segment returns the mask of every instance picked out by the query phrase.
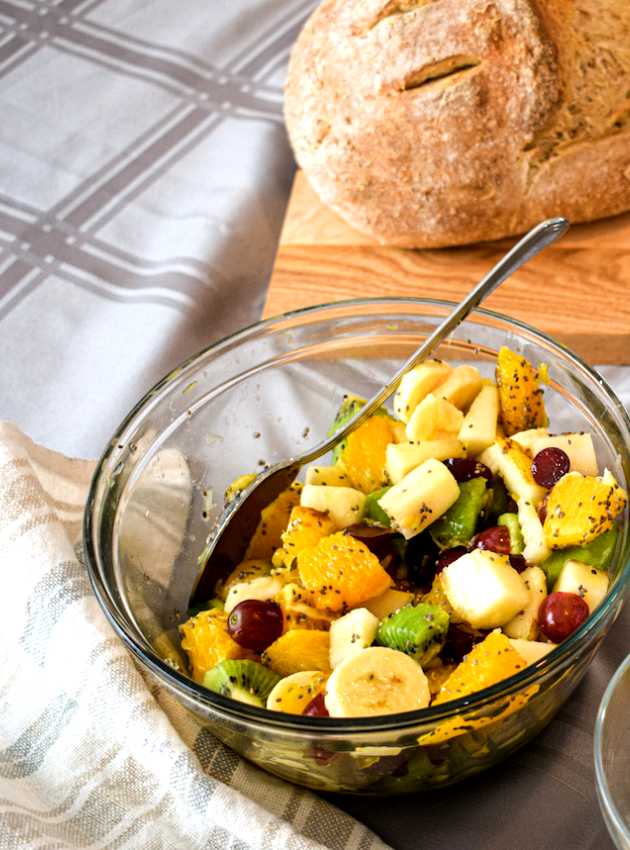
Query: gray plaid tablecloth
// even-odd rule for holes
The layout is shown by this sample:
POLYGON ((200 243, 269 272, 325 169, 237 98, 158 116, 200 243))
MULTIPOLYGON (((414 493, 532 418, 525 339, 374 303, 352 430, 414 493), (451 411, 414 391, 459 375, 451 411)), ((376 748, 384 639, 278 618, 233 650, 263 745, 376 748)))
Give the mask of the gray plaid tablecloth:
MULTIPOLYGON (((72 456, 97 456, 120 419, 149 385, 194 351, 259 316, 294 168, 282 121, 282 87, 288 52, 314 0, 0 0, 0 418, 15 421, 33 440, 72 456)), ((592 763, 592 733, 596 707, 606 682, 627 651, 628 611, 617 624, 584 683, 548 730, 503 766, 463 786, 438 794, 378 801, 336 797, 333 802, 371 827, 395 848, 471 850, 603 850, 611 846, 597 808, 592 763)), ((2 704, 0 726, 0 848, 86 846, 7 830, 15 811, 15 785, 6 766, 18 751, 19 704, 2 704)), ((624 368, 604 370, 626 403, 630 402, 630 374, 624 368)), ((9 598, 12 567, 0 551, 0 598, 9 598)), ((53 455, 43 455, 9 431, 19 449, 58 468, 53 455)), ((373 846, 367 833, 353 832, 353 846, 373 846)), ((55 801, 42 810, 36 816, 55 821, 55 801)), ((241 847, 238 838, 223 832, 225 846, 241 847)), ((11 637, 0 628, 1 658, 11 637)), ((100 840, 90 846, 143 846, 100 840)), ((59 724, 63 712, 48 719, 59 724)))

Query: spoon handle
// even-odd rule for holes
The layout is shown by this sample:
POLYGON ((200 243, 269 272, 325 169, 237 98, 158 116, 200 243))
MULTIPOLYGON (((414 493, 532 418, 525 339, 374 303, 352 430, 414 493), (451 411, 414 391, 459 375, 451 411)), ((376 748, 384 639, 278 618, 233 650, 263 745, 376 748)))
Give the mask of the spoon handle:
POLYGON ((317 445, 299 458, 301 464, 308 463, 330 450, 374 413, 376 409, 394 393, 404 375, 415 366, 422 362, 473 310, 509 276, 526 262, 563 235, 569 227, 569 223, 566 219, 559 217, 543 221, 529 231, 481 280, 407 360, 394 375, 389 383, 367 401, 357 414, 331 437, 317 445))

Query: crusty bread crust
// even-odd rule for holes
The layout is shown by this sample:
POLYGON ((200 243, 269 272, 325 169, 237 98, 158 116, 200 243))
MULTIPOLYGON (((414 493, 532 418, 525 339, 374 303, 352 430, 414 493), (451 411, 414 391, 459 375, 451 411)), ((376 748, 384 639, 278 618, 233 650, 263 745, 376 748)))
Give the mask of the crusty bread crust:
POLYGON ((522 232, 545 216, 563 214, 575 223, 630 210, 630 0, 324 0, 308 21, 292 53, 285 99, 286 122, 296 157, 318 195, 355 227, 384 243, 406 247, 437 247, 493 239, 522 232))

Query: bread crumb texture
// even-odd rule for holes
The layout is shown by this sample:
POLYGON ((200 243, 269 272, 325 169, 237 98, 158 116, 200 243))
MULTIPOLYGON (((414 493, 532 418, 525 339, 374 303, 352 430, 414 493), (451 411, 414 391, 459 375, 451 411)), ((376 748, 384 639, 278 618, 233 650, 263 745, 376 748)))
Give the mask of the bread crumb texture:
POLYGON ((408 247, 436 247, 492 239, 519 233, 546 216, 563 214, 575 223, 630 210, 630 2, 626 0, 371 0, 324 0, 308 21, 292 52, 285 101, 286 122, 297 159, 319 197, 355 227, 384 243, 408 247))

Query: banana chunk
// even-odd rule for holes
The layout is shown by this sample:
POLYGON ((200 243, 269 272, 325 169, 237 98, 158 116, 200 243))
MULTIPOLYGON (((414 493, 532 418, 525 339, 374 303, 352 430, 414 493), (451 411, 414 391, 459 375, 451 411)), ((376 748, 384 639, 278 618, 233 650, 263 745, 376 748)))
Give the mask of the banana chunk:
POLYGON ((352 483, 348 475, 338 466, 312 466, 306 469, 305 483, 308 485, 351 487, 352 483))
POLYGON ((487 550, 475 549, 451 563, 441 573, 442 585, 448 601, 458 616, 478 629, 493 629, 506 624, 528 605, 530 598, 529 592, 519 573, 511 566, 507 557, 487 550))
POLYGON ((609 583, 607 574, 589 565, 576 560, 567 560, 554 586, 553 591, 573 593, 581 596, 587 604, 591 613, 599 606, 607 594, 609 583))
POLYGON ((540 567, 533 566, 526 569, 519 575, 524 582, 529 594, 529 602, 518 614, 503 627, 503 632, 510 638, 534 641, 538 632, 538 615, 539 609, 547 594, 547 584, 546 575, 540 567))
POLYGON ((448 364, 434 360, 429 360, 414 368, 404 375, 394 397, 394 411, 397 418, 407 423, 416 407, 424 398, 428 394, 445 381, 451 372, 451 368, 448 364))
POLYGON ((332 669, 339 665, 344 659, 368 647, 373 643, 379 624, 377 617, 365 608, 356 608, 331 623, 330 630, 330 665, 332 669))
POLYGON ((399 531, 407 539, 416 535, 447 511, 459 496, 460 490, 454 477, 443 463, 434 459, 429 459, 406 475, 400 482, 389 489, 377 503, 390 518, 393 529, 399 531))
POLYGON ((535 442, 542 438, 547 438, 549 435, 548 429, 544 427, 540 427, 518 432, 512 435, 510 439, 517 443, 527 452, 533 456, 534 453, 533 448, 535 442))
POLYGON ((545 539, 543 526, 536 509, 527 499, 519 499, 518 504, 518 517, 525 545, 523 555, 528 563, 539 564, 546 560, 551 555, 545 539))
POLYGON ((413 659, 401 652, 384 647, 370 647, 346 658, 336 667, 327 682, 325 694, 325 705, 331 717, 355 717, 376 716, 416 710, 427 707, 430 701, 430 692, 427 678, 422 669, 413 659))
POLYGON ((363 517, 365 505, 365 494, 353 488, 344 486, 330 486, 323 484, 305 484, 302 490, 300 501, 301 505, 326 514, 331 518, 338 528, 344 528, 360 522, 363 517))
POLYGON ((438 440, 424 441, 420 443, 390 443, 386 448, 386 456, 385 469, 390 480, 394 485, 403 479, 408 473, 425 461, 431 458, 442 461, 452 457, 457 458, 462 458, 466 456, 463 444, 460 440, 453 438, 446 438, 438 440))
POLYGON ((241 602, 247 600, 259 600, 264 601, 272 599, 282 590, 282 583, 279 578, 271 576, 260 576, 249 581, 241 582, 233 585, 228 592, 225 602, 224 610, 228 614, 241 602))
POLYGON ((478 394, 482 387, 482 378, 477 368, 467 365, 456 366, 445 382, 438 386, 435 395, 445 399, 461 410, 466 409, 478 394))
POLYGON ((476 455, 488 448, 496 440, 499 409, 499 396, 497 387, 493 385, 487 385, 482 387, 479 393, 473 401, 463 421, 459 434, 459 438, 469 454, 476 455))
POLYGON ((499 438, 479 456, 479 460, 491 469, 493 474, 501 476, 509 492, 517 502, 522 499, 537 506, 546 496, 546 490, 535 482, 531 472, 531 459, 519 444, 509 439, 499 438))
POLYGON ((464 419, 463 413, 452 403, 431 393, 429 393, 414 410, 406 426, 407 440, 417 442, 447 438, 456 438, 464 419))
POLYGON ((564 451, 570 459, 570 471, 576 471, 588 476, 597 476, 599 472, 592 436, 588 433, 569 433, 560 435, 538 436, 533 440, 531 449, 533 457, 545 448, 556 447, 564 451))

